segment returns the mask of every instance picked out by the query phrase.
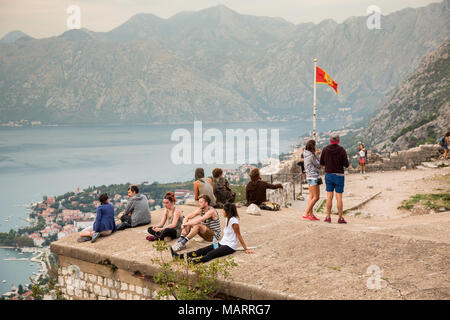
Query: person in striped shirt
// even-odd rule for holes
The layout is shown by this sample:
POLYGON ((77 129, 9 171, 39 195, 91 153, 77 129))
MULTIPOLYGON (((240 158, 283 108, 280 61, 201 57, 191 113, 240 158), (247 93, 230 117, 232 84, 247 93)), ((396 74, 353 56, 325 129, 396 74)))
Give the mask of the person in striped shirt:
POLYGON ((180 237, 172 247, 172 251, 176 252, 185 248, 188 241, 198 234, 204 239, 211 242, 213 241, 213 237, 216 237, 217 241, 219 240, 221 234, 220 217, 216 209, 211 206, 211 198, 207 195, 201 194, 198 201, 199 208, 195 211, 185 217, 182 224, 182 233, 180 237))

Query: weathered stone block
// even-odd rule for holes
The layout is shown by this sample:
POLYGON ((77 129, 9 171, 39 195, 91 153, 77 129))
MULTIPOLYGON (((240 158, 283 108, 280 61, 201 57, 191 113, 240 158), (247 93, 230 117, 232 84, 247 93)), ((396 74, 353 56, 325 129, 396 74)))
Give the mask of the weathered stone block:
POLYGON ((98 285, 94 285, 94 293, 98 295, 102 294, 101 293, 101 287, 98 285))
POLYGON ((113 299, 117 299, 118 297, 117 291, 113 289, 111 291, 111 298, 113 299))
POLYGON ((109 297, 110 295, 110 290, 108 288, 104 287, 103 287, 101 291, 102 292, 102 296, 109 297))
POLYGON ((113 288, 114 286, 114 280, 113 280, 109 278, 106 279, 105 277, 106 281, 107 279, 107 285, 109 288, 113 288))

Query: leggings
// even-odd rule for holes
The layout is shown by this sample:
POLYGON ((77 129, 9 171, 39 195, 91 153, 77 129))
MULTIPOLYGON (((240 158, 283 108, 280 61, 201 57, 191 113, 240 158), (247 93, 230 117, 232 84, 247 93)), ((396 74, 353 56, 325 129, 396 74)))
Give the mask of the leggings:
POLYGON ((217 258, 231 254, 235 252, 235 250, 230 247, 226 245, 220 245, 219 243, 219 247, 216 249, 213 248, 213 244, 199 249, 195 251, 189 252, 186 255, 187 258, 192 260, 192 262, 197 263, 204 263, 214 259, 217 258), (197 258, 200 257, 200 259, 197 258))
POLYGON ((161 231, 156 232, 150 227, 149 229, 148 227, 148 232, 152 235, 153 235, 158 239, 164 239, 165 237, 169 237, 172 239, 176 239, 177 237, 177 230, 174 228, 166 228, 161 231))

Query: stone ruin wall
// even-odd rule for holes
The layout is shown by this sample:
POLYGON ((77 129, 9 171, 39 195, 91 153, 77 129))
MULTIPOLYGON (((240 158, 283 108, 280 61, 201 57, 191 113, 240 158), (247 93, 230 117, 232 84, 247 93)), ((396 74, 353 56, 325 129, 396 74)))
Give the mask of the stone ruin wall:
POLYGON ((157 285, 150 281, 144 278, 137 277, 130 272, 121 269, 113 271, 110 266, 95 264, 65 256, 58 255, 58 285, 64 298, 70 300, 150 300, 156 298, 156 293, 157 285))

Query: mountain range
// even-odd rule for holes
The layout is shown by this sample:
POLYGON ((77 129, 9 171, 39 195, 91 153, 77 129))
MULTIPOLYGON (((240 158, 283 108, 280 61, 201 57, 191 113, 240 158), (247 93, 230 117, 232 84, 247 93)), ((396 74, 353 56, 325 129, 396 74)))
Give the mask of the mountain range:
POLYGON ((69 30, 58 36, 37 40, 17 31, 0 39, 0 122, 24 119, 58 123, 147 123, 203 121, 252 121, 286 119, 312 119, 313 58, 339 85, 339 95, 325 85, 318 85, 318 119, 359 119, 372 113, 386 103, 387 96, 416 68, 423 57, 439 47, 450 34, 450 0, 415 9, 408 8, 381 17, 381 29, 369 30, 366 24, 367 16, 349 18, 341 24, 329 19, 317 24, 307 23, 294 24, 279 18, 262 17, 240 14, 222 5, 194 12, 181 12, 165 20, 152 14, 138 14, 109 32, 96 32, 85 29, 69 30))

